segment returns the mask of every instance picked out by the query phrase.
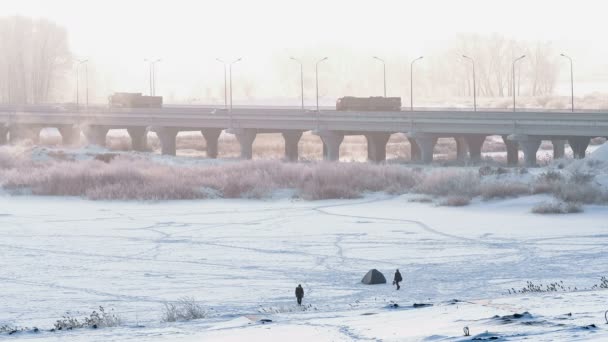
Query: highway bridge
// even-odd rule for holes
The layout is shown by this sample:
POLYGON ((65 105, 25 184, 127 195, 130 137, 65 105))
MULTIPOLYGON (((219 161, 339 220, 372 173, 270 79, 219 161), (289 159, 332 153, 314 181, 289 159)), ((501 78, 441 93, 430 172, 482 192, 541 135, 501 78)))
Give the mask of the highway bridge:
POLYGON ((452 137, 457 141, 457 158, 478 162, 481 158, 481 148, 487 136, 501 135, 507 147, 507 160, 510 165, 518 164, 518 149, 523 150, 525 165, 532 166, 536 164, 536 153, 542 140, 550 140, 553 144, 555 158, 563 157, 566 141, 570 145, 576 158, 583 158, 591 137, 608 137, 608 111, 581 110, 576 112, 544 111, 519 111, 436 109, 415 109, 411 111, 377 112, 322 110, 306 110, 282 107, 241 107, 230 110, 221 108, 186 106, 169 106, 151 109, 123 109, 98 106, 77 109, 72 106, 48 105, 44 106, 0 106, 0 145, 28 138, 36 141, 42 128, 53 127, 58 129, 62 136, 64 144, 73 144, 80 140, 81 131, 92 144, 104 145, 107 132, 111 129, 126 129, 131 137, 133 150, 146 150, 148 131, 155 132, 160 139, 162 154, 176 155, 176 135, 182 131, 201 131, 207 143, 207 155, 212 158, 217 157, 219 137, 222 131, 235 135, 241 147, 241 157, 248 159, 252 157, 252 145, 257 133, 281 133, 285 141, 285 156, 287 160, 298 161, 298 144, 303 132, 311 131, 322 139, 324 160, 339 160, 339 146, 346 135, 364 135, 367 139, 369 160, 379 162, 386 160, 386 145, 392 133, 404 133, 411 143, 412 159, 427 163, 433 162, 433 149, 439 137, 452 137))

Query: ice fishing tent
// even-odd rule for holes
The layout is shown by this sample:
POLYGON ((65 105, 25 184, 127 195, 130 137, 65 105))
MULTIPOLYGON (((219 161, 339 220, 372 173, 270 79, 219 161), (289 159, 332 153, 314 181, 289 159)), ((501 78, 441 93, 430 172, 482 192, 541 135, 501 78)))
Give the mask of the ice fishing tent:
POLYGON ((373 270, 368 271, 361 281, 364 284, 372 285, 375 284, 384 284, 386 283, 386 279, 382 273, 375 269, 371 269, 373 270))

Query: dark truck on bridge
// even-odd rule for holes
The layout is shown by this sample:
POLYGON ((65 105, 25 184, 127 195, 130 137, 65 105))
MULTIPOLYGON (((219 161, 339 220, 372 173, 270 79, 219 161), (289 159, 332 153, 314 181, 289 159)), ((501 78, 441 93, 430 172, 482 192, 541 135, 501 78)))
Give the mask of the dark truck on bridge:
POLYGON ((131 93, 119 92, 109 96, 109 107, 112 108, 161 108, 163 104, 163 96, 145 96, 140 93, 131 93))
POLYGON ((341 111, 401 111, 401 97, 360 97, 344 96, 346 97, 339 98, 336 103, 336 110, 341 111))

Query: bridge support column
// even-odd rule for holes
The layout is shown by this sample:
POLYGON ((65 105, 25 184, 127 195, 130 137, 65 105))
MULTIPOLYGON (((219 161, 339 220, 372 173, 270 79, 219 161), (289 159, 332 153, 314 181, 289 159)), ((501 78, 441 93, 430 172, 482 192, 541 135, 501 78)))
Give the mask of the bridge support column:
POLYGON ((160 141, 161 145, 161 155, 169 155, 176 156, 176 137, 179 132, 178 128, 162 127, 157 127, 153 129, 156 133, 160 141))
POLYGON ((4 126, 5 125, 0 125, 0 145, 4 145, 8 143, 8 134, 9 130, 8 127, 4 126))
POLYGON ((298 145, 302 135, 302 132, 298 131, 283 131, 282 134, 284 139, 285 145, 285 159, 291 162, 297 162, 299 157, 298 150, 298 145))
POLYGON ((136 151, 147 151, 147 135, 148 131, 147 131, 146 127, 132 127, 127 129, 129 135, 131 139, 131 148, 136 151))
POLYGON ((257 135, 257 131, 254 129, 236 129, 235 134, 240 145, 241 149, 241 159, 252 159, 253 151, 253 143, 257 135))
POLYGON ((468 148, 467 143, 465 138, 461 136, 455 136, 454 139, 456 143, 457 160, 461 162, 463 162, 467 159, 468 153, 468 148))
POLYGON ((89 126, 85 127, 84 132, 83 130, 85 136, 90 144, 98 145, 101 146, 105 146, 106 142, 106 136, 110 128, 103 126, 99 126, 95 125, 93 126, 89 126))
POLYGON ((519 150, 517 142, 509 140, 507 136, 502 136, 503 142, 505 143, 507 152, 507 164, 510 166, 515 166, 518 164, 519 158, 519 150))
POLYGON ((374 132, 376 133, 372 133, 364 134, 367 140, 368 156, 368 160, 375 162, 381 162, 386 161, 386 146, 391 135, 390 133, 374 132))
POLYGON ((208 158, 213 158, 213 159, 217 158, 218 154, 218 146, 219 136, 221 135, 222 129, 210 128, 206 128, 201 130, 201 134, 202 133, 206 142, 206 153, 208 158))
POLYGON ((433 162, 433 156, 434 148, 438 140, 438 136, 433 134, 423 133, 413 133, 408 136, 412 137, 415 142, 419 148, 422 162, 428 164, 433 162))
POLYGON ((408 137, 408 140, 410 144, 410 160, 413 162, 417 162, 421 160, 421 152, 420 147, 414 138, 408 137))
POLYGON ((67 126, 59 127, 58 129, 62 137, 62 141, 63 145, 74 145, 79 143, 80 141, 80 134, 81 132, 79 127, 70 125, 71 126, 67 126))
POLYGON ((333 131, 321 131, 317 134, 322 138, 323 144, 324 160, 329 161, 339 161, 339 152, 340 146, 344 138, 344 134, 333 131))
POLYGON ((566 141, 564 140, 552 140, 553 150, 553 160, 556 160, 564 157, 565 153, 565 145, 566 141))
POLYGON ((574 158, 578 159, 582 159, 584 158, 586 154, 586 150, 590 142, 590 138, 588 137, 569 137, 568 140, 569 144, 573 151, 574 157, 574 158))
POLYGON ((517 142, 521 148, 524 154, 525 165, 529 167, 533 167, 537 165, 537 160, 536 155, 541 143, 541 139, 539 137, 519 134, 509 135, 508 139, 517 142))
POLYGON ((469 154, 470 160, 473 163, 479 163, 481 160, 481 152, 484 141, 485 143, 486 136, 484 135, 471 134, 464 136, 469 154))
POLYGON ((31 140, 35 144, 39 144, 40 127, 25 125, 14 125, 9 128, 9 135, 11 143, 15 143, 26 140, 31 140))

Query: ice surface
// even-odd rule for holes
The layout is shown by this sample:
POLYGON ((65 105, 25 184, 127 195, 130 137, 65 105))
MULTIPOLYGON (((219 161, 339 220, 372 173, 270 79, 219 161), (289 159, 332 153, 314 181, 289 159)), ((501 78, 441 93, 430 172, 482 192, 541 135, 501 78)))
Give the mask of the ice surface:
POLYGON ((309 202, 283 199, 262 201, 242 200, 181 201, 154 203, 120 202, 95 202, 72 198, 0 196, 1 264, 0 324, 48 328, 68 310, 80 318, 100 306, 115 309, 127 323, 125 327, 55 333, 22 334, 5 338, 96 341, 113 340, 220 340, 341 341, 377 339, 390 340, 460 340, 463 326, 470 326, 473 335, 486 332, 514 340, 532 337, 535 341, 608 339, 608 329, 602 323, 608 295, 606 291, 582 291, 571 293, 507 295, 508 288, 522 288, 528 280, 543 284, 559 280, 572 287, 589 288, 608 273, 608 207, 586 206, 584 215, 546 216, 530 214, 530 208, 548 197, 535 196, 503 201, 477 202, 466 208, 448 208, 408 202, 408 196, 395 197, 376 195, 362 199, 309 202), (160 323, 163 303, 192 295, 211 310, 212 318, 190 322, 160 323), (544 324, 499 324, 490 318, 526 311, 544 324), (366 286, 359 281, 370 268, 377 268, 390 279, 387 285, 366 286), (294 305, 293 290, 299 282, 305 287, 308 310, 303 312, 294 305), (400 269, 405 279, 398 293, 390 284, 395 267, 400 269), (411 309, 412 303, 433 302, 432 308, 411 309), (573 313, 563 327, 560 314, 573 313), (401 304, 398 310, 386 309, 391 301, 401 304), (273 323, 259 324, 261 318, 273 319, 273 323), (450 304, 454 298, 467 302, 450 304), (581 328, 594 323, 599 328, 581 328))

